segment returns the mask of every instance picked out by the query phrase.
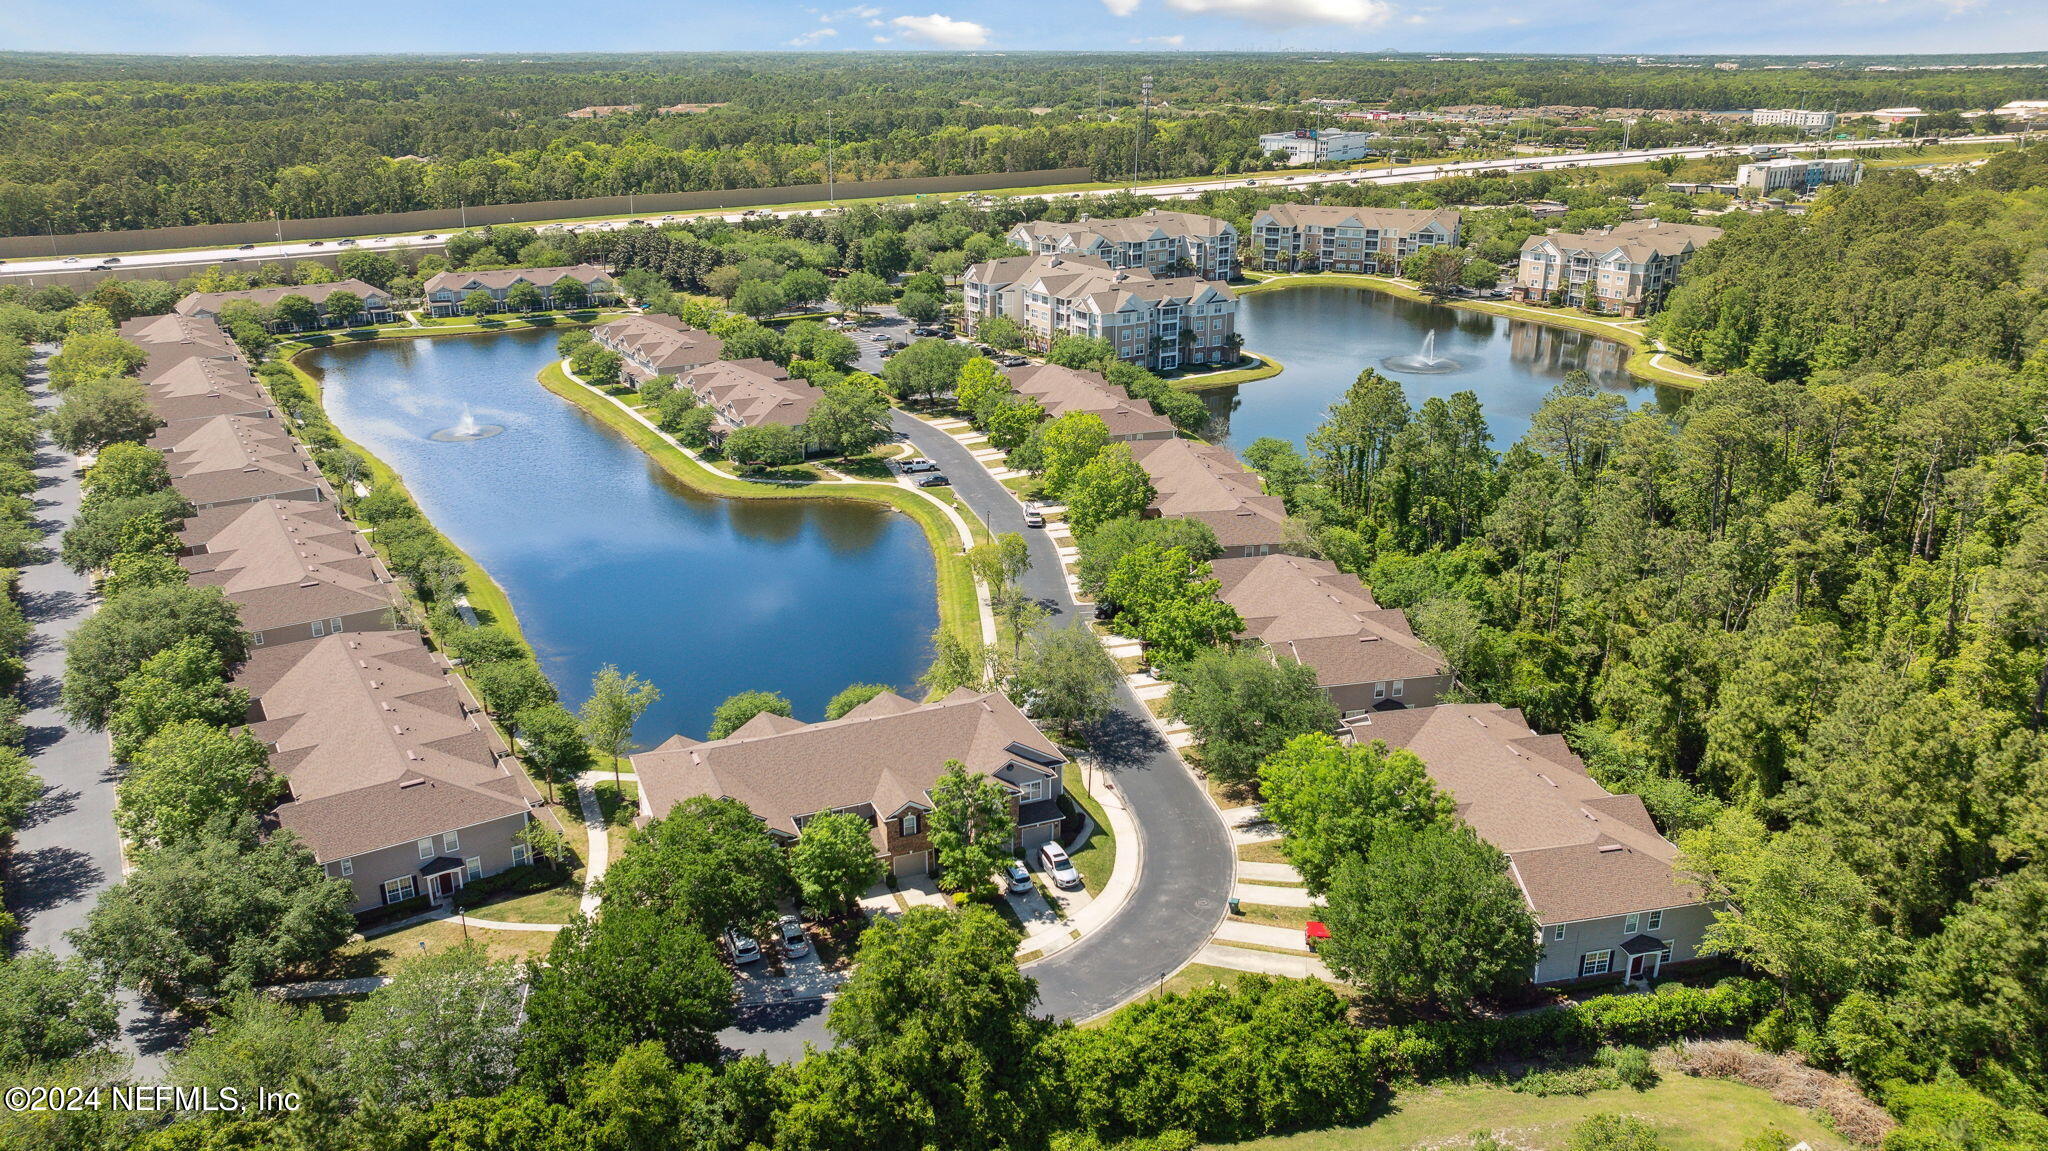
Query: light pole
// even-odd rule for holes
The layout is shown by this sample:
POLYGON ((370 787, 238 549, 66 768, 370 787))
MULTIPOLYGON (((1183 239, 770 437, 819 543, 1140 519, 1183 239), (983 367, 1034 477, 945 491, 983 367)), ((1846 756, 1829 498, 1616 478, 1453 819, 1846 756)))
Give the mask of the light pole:
POLYGON ((836 139, 832 107, 827 107, 828 132, 827 139, 826 171, 828 190, 828 208, 836 209, 836 189, 834 165, 834 154, 836 139))

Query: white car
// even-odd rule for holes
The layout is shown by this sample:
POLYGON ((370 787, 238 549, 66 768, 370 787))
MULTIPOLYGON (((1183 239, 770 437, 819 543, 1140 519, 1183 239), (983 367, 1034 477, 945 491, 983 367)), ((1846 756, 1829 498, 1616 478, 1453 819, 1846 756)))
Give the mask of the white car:
POLYGON ((1008 889, 1014 893, 1030 892, 1033 886, 1029 872, 1022 861, 1013 859, 1006 864, 1004 875, 1008 889))
POLYGON ((1082 881, 1065 850, 1057 842, 1049 842, 1040 847, 1040 857, 1042 866, 1050 876, 1055 885, 1063 889, 1076 889, 1082 887, 1082 881))
POLYGON ((725 934, 725 939, 730 956, 735 964, 744 964, 759 961, 763 956, 758 942, 750 935, 736 928, 730 928, 725 934))
POLYGON ((939 464, 925 457, 914 457, 903 462, 900 469, 905 473, 935 472, 939 470, 939 464))
POLYGON ((810 944, 799 917, 795 915, 784 915, 778 920, 777 929, 779 943, 785 956, 794 958, 807 954, 810 950, 810 944))

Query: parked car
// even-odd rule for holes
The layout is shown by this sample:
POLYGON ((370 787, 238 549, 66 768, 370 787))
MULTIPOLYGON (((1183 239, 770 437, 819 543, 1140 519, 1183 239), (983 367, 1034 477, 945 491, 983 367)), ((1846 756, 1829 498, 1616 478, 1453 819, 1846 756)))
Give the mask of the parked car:
POLYGON ((1010 367, 1017 367, 1026 365, 1028 361, 1025 357, 1014 355, 1007 355, 998 360, 999 365, 1010 367))
POLYGON ((807 954, 810 950, 810 943, 799 918, 794 915, 783 915, 778 921, 777 926, 780 946, 785 956, 794 958, 807 954))
POLYGON ((919 326, 913 329, 913 334, 925 337, 935 337, 944 334, 939 327, 926 325, 924 326, 919 326))
POLYGON ((1012 892, 1021 893, 1031 891, 1033 886, 1029 871, 1022 861, 1013 859, 1005 865, 1005 876, 1008 888, 1012 892))
POLYGON ((744 964, 759 961, 763 956, 758 942, 751 936, 734 927, 725 932, 725 940, 729 954, 735 964, 744 964))
POLYGON ((1055 885, 1063 889, 1075 889, 1082 887, 1082 881, 1065 850, 1057 842, 1048 842, 1040 847, 1041 863, 1055 885))
POLYGON ((952 486, 949 478, 942 474, 935 473, 924 476, 916 481, 917 485, 922 488, 930 488, 952 486))
POLYGON ((237 256, 229 256, 222 259, 222 263, 236 262, 240 262, 241 257, 237 256))
POLYGON ((892 346, 882 348, 879 353, 882 358, 886 359, 895 355, 900 349, 892 346))
POLYGON ((1045 528, 1046 521, 1042 513, 1034 508, 1026 508, 1024 512, 1024 522, 1027 527, 1034 528, 1045 528))
POLYGON ((907 473, 930 472, 937 472, 940 466, 928 458, 922 457, 914 457, 903 462, 901 466, 903 472, 907 473))

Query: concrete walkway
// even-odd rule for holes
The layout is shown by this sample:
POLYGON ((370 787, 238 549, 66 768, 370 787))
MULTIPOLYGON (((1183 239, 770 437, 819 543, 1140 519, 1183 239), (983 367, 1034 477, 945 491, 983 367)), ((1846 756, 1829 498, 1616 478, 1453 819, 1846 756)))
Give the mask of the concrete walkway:
POLYGON ((1242 902, 1276 907, 1305 908, 1323 906, 1323 901, 1318 897, 1312 896, 1305 887, 1283 887, 1252 883, 1239 882, 1232 887, 1232 896, 1242 902))
POLYGON ((1269 948, 1278 948, 1308 953, 1303 930, 1248 922, 1236 917, 1226 917, 1215 935, 1215 942, 1247 944, 1269 948))
POLYGON ((609 864, 609 834, 589 776, 577 780, 576 789, 581 813, 587 833, 587 841, 585 862, 586 874, 585 890, 579 906, 585 916, 595 915, 600 903, 598 883, 609 864))
POLYGON ((1298 870, 1289 864, 1240 861, 1238 865, 1238 874, 1241 879, 1266 883, 1289 884, 1297 884, 1304 882, 1298 870))
POLYGON ((1312 978, 1333 981, 1334 977, 1327 965, 1311 954, 1294 955, 1237 948, 1212 943, 1202 948, 1195 956, 1194 963, 1241 971, 1262 973, 1289 978, 1312 978))

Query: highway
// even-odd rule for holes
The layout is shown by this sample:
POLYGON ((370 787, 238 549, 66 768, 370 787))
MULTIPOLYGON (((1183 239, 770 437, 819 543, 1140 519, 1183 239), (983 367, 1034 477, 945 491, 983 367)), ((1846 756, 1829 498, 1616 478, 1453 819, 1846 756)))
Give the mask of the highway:
MULTIPOLYGON (((1163 199, 1192 199, 1207 191, 1237 187, 1301 188, 1331 184, 1397 185, 1479 173, 1625 165, 1665 158, 1742 157, 1746 148, 1718 143, 1713 145, 1539 156, 1528 156, 1382 169, 1341 168, 1325 172, 1292 171, 1260 174, 1239 180, 1204 180, 1142 186, 1141 193, 1163 199)), ((117 267, 131 273, 144 269, 179 270, 224 263, 280 261, 334 255, 351 250, 395 251, 440 249, 445 243, 447 233, 419 234, 244 245, 240 247, 10 261, 0 264, 0 280, 117 267)), ((812 208, 723 210, 644 217, 625 216, 568 223, 521 223, 543 229, 607 230, 702 217, 733 221, 762 216, 780 217, 823 214, 831 209, 812 208)), ((1842 150, 1912 146, 1916 141, 1905 138, 1787 144, 1787 151, 1842 150)), ((1965 138, 1971 144, 2019 141, 2021 136, 2011 134, 1965 138)), ((1054 198, 1090 198, 1110 195, 1122 188, 1057 194, 1054 198)), ((1005 195, 1002 190, 958 195, 1005 195)))

